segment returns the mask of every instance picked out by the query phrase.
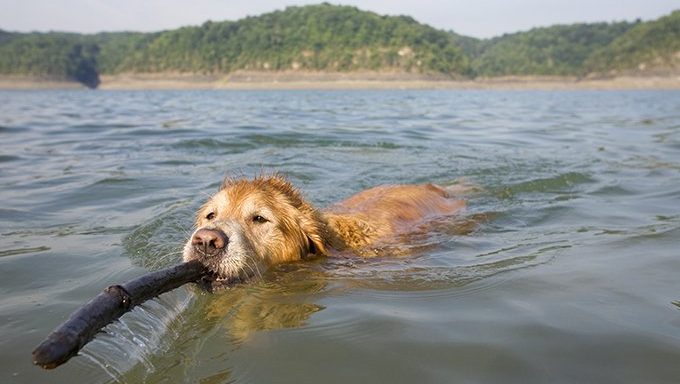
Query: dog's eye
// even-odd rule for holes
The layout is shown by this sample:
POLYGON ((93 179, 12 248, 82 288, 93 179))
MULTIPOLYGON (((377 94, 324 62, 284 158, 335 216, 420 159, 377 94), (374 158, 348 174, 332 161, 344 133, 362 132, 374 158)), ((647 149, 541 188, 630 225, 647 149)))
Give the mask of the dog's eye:
POLYGON ((264 223, 268 222, 269 220, 260 215, 254 215, 252 221, 253 219, 253 222, 261 224, 264 223))
POLYGON ((213 220, 215 217, 215 212, 211 212, 207 214, 206 217, 207 220, 213 220))

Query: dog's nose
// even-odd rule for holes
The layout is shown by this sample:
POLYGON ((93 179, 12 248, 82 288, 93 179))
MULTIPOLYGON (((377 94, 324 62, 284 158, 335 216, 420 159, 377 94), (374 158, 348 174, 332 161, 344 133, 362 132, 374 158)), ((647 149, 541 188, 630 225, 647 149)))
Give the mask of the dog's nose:
POLYGON ((207 255, 214 255, 220 250, 226 247, 228 243, 228 237, 221 230, 213 229, 200 229, 194 233, 191 241, 193 246, 207 255))

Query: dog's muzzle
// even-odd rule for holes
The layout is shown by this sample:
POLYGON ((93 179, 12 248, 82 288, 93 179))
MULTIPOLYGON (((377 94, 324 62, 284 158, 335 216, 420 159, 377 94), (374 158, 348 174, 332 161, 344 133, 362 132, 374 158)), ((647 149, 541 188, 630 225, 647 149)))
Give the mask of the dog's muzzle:
POLYGON ((197 253, 207 257, 212 257, 219 254, 227 247, 229 240, 225 233, 218 229, 207 229, 203 228, 196 231, 192 237, 191 243, 197 253))

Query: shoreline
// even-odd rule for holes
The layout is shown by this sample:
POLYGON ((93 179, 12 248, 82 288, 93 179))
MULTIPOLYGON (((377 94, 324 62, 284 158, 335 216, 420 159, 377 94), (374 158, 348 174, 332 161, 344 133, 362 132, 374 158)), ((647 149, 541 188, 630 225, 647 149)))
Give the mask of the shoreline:
POLYGON ((41 89, 48 90, 71 89, 87 88, 85 86, 75 81, 60 80, 42 77, 22 76, 14 76, 0 75, 0 90, 29 90, 34 89, 36 90, 41 89))
MULTIPOLYGON (((435 76, 394 73, 289 73, 238 72, 228 75, 164 74, 129 74, 101 76, 101 83, 97 89, 104 90, 208 90, 212 89, 235 90, 366 90, 410 89, 495 90, 632 90, 638 89, 661 90, 680 89, 680 75, 654 76, 623 76, 603 79, 548 76, 520 76, 468 79, 454 79, 435 76)), ((0 76, 0 90, 13 90, 87 89, 84 85, 74 81, 67 81, 24 76, 0 76)))

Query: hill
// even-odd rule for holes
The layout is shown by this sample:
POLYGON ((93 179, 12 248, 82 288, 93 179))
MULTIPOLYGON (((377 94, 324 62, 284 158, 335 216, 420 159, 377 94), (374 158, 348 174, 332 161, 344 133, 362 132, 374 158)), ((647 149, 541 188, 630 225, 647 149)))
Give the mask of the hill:
POLYGON ((137 33, 110 33, 91 35, 52 33, 10 34, 7 38, 0 36, 0 74, 16 74, 39 75, 77 80, 94 87, 98 81, 90 79, 90 74, 181 72, 185 73, 222 74, 241 69, 267 71, 287 70, 346 71, 366 70, 414 73, 434 73, 455 76, 470 75, 469 62, 459 47, 454 44, 449 34, 418 22, 407 16, 382 16, 353 7, 323 4, 300 7, 295 7, 237 21, 207 22, 200 26, 149 34, 137 33))
POLYGON ((510 34, 490 39, 478 39, 436 29, 405 16, 384 16, 347 6, 324 4, 295 7, 235 21, 208 22, 200 25, 153 33, 122 32, 87 35, 68 33, 14 33, 0 30, 0 75, 76 81, 93 88, 99 84, 100 75, 135 74, 156 74, 225 75, 240 70, 265 73, 292 72, 350 73, 366 71, 403 74, 420 74, 449 79, 508 76, 585 76, 592 72, 601 74, 632 73, 641 74, 646 69, 680 71, 680 10, 654 21, 559 25, 510 34))
POLYGON ((639 23, 625 33, 619 36, 608 45, 594 52, 588 58, 584 64, 586 71, 607 74, 614 74, 622 72, 663 72, 680 70, 680 9, 670 14, 653 21, 643 23, 639 23))
MULTIPOLYGON (((332 71, 377 70, 413 72, 422 73, 433 72, 455 75, 469 73, 469 65, 463 53, 451 40, 448 34, 417 22, 409 17, 381 16, 352 7, 323 4, 301 7, 290 7, 285 10, 247 18, 234 22, 207 22, 199 27, 188 27, 162 33, 147 41, 139 49, 131 50, 120 63, 106 68, 107 72, 146 72, 171 71, 209 73, 227 73, 238 69, 261 70, 283 70, 287 69, 332 71)), ((107 62, 120 55, 108 55, 102 52, 102 61, 107 62)))
POLYGON ((78 81, 89 87, 96 87, 99 83, 96 64, 99 48, 85 37, 77 34, 55 33, 32 33, 28 34, 2 33, 0 37, 0 74, 9 75, 26 75, 39 77, 47 79, 68 79, 78 81))
POLYGON ((473 67, 476 74, 480 76, 536 75, 569 76, 582 75, 584 68, 583 64, 593 52, 606 46, 633 27, 636 23, 620 22, 618 23, 602 23, 559 25, 541 28, 535 28, 528 31, 505 35, 477 43, 476 51, 467 50, 473 57, 473 67))

